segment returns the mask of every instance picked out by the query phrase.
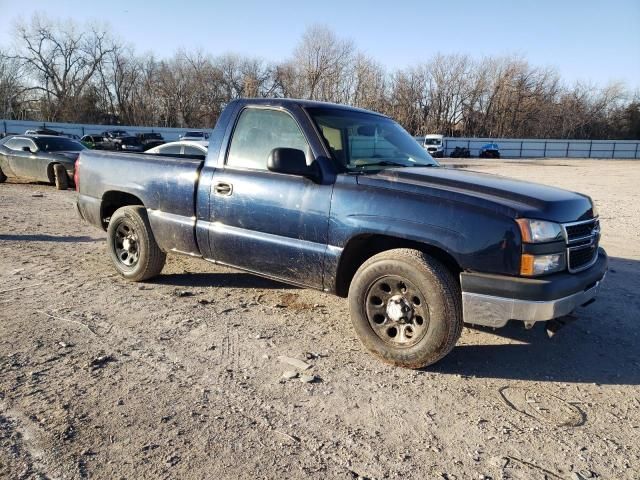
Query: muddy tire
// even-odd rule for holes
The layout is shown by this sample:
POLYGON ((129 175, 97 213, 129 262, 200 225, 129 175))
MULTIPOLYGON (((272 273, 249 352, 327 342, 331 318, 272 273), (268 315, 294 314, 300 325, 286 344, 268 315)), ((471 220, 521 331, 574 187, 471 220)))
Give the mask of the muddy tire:
POLYGON ((7 179, 7 177, 3 172, 1 168, 0 171, 0 183, 4 183, 7 179))
POLYGON ((112 215, 107 232, 107 245, 109 254, 116 269, 127 280, 138 282, 150 279, 158 275, 163 268, 166 261, 166 255, 159 247, 152 233, 145 208, 141 206, 127 206, 119 209, 112 215))
POLYGON ((69 179, 66 170, 64 166, 60 164, 55 164, 53 167, 55 185, 57 190, 67 190, 69 187, 69 179))
POLYGON ((387 363, 408 368, 421 368, 432 364, 443 358, 452 350, 460 336, 463 324, 460 287, 455 277, 441 262, 420 251, 409 249, 394 249, 377 254, 369 259, 357 270, 349 289, 349 304, 352 323, 360 340, 369 351, 387 363))

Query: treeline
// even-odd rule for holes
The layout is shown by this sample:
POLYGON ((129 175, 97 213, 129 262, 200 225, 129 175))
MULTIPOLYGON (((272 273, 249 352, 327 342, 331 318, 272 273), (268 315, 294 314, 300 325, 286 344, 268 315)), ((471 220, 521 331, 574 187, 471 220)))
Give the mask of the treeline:
POLYGON ((291 97, 345 103, 386 113, 396 119, 413 134, 440 133, 451 136, 639 139, 640 135, 640 95, 629 91, 620 84, 598 87, 582 84, 567 86, 555 69, 533 66, 520 57, 491 57, 475 59, 465 55, 436 55, 426 62, 392 72, 357 48, 353 41, 343 39, 323 26, 313 26, 307 29, 288 59, 274 63, 260 59, 231 54, 212 56, 206 53, 179 51, 169 58, 140 55, 130 46, 114 38, 107 29, 90 26, 82 28, 70 22, 53 22, 36 15, 28 22, 15 24, 14 30, 15 46, 0 51, 0 118, 89 123, 211 128, 227 102, 240 97, 291 97))

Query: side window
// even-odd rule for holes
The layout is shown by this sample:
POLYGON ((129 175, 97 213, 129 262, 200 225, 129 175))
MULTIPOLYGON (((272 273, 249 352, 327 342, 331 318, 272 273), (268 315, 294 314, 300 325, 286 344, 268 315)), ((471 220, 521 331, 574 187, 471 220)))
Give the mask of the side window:
POLYGON ((332 153, 337 160, 342 164, 346 164, 346 157, 344 148, 342 142, 342 138, 341 131, 338 129, 323 125, 320 125, 321 130, 322 134, 326 141, 332 153))
POLYGON ((179 155, 181 152, 181 145, 168 145, 170 146, 163 147, 159 149, 159 153, 164 154, 179 155))
POLYGON ((293 118, 287 113, 275 110, 248 108, 242 112, 234 131, 226 163, 230 166, 254 169, 266 170, 268 157, 272 150, 276 148, 293 148, 301 150, 310 158, 310 151, 307 141, 293 118))
POLYGON ((184 149, 184 154, 187 155, 201 155, 199 156, 206 155, 204 151, 196 147, 190 146, 185 146, 184 149))
POLYGON ((26 139, 18 138, 13 138, 6 142, 5 145, 8 148, 17 151, 21 151, 24 146, 30 146, 26 139))
POLYGON ((12 138, 5 142, 4 145, 8 148, 12 150, 18 150, 19 148, 17 147, 19 140, 14 138, 12 138))

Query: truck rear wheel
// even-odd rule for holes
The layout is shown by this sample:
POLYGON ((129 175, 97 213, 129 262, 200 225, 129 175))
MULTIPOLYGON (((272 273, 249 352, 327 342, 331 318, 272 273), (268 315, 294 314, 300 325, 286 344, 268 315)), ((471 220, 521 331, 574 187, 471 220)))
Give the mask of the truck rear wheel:
POLYGON ((166 260, 166 255, 159 247, 152 233, 145 208, 141 206, 127 206, 119 209, 112 215, 107 232, 107 239, 108 251, 117 270, 122 276, 128 280, 136 282, 147 280, 158 275, 163 268, 166 260))
POLYGON ((60 164, 55 164, 53 167, 55 185, 58 190, 67 190, 69 187, 69 179, 66 170, 64 166, 60 164))
POLYGON ((418 368, 433 364, 444 357, 452 350, 460 336, 463 325, 460 288, 453 274, 439 261, 422 252, 411 249, 395 249, 380 253, 370 258, 356 272, 349 289, 349 303, 352 323, 360 340, 369 351, 388 363, 409 368, 418 368))

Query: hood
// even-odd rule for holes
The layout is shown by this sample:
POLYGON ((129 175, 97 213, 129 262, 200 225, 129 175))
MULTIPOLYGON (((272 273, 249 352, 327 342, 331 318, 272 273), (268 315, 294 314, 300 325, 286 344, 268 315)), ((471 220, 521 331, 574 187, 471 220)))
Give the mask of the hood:
POLYGON ((360 174, 357 180, 359 184, 396 190, 402 192, 433 196, 453 201, 460 201, 482 208, 497 211, 515 218, 523 217, 560 222, 570 222, 593 217, 591 198, 585 195, 549 186, 502 177, 497 175, 446 168, 427 168, 409 167, 383 170, 375 174, 360 174))

